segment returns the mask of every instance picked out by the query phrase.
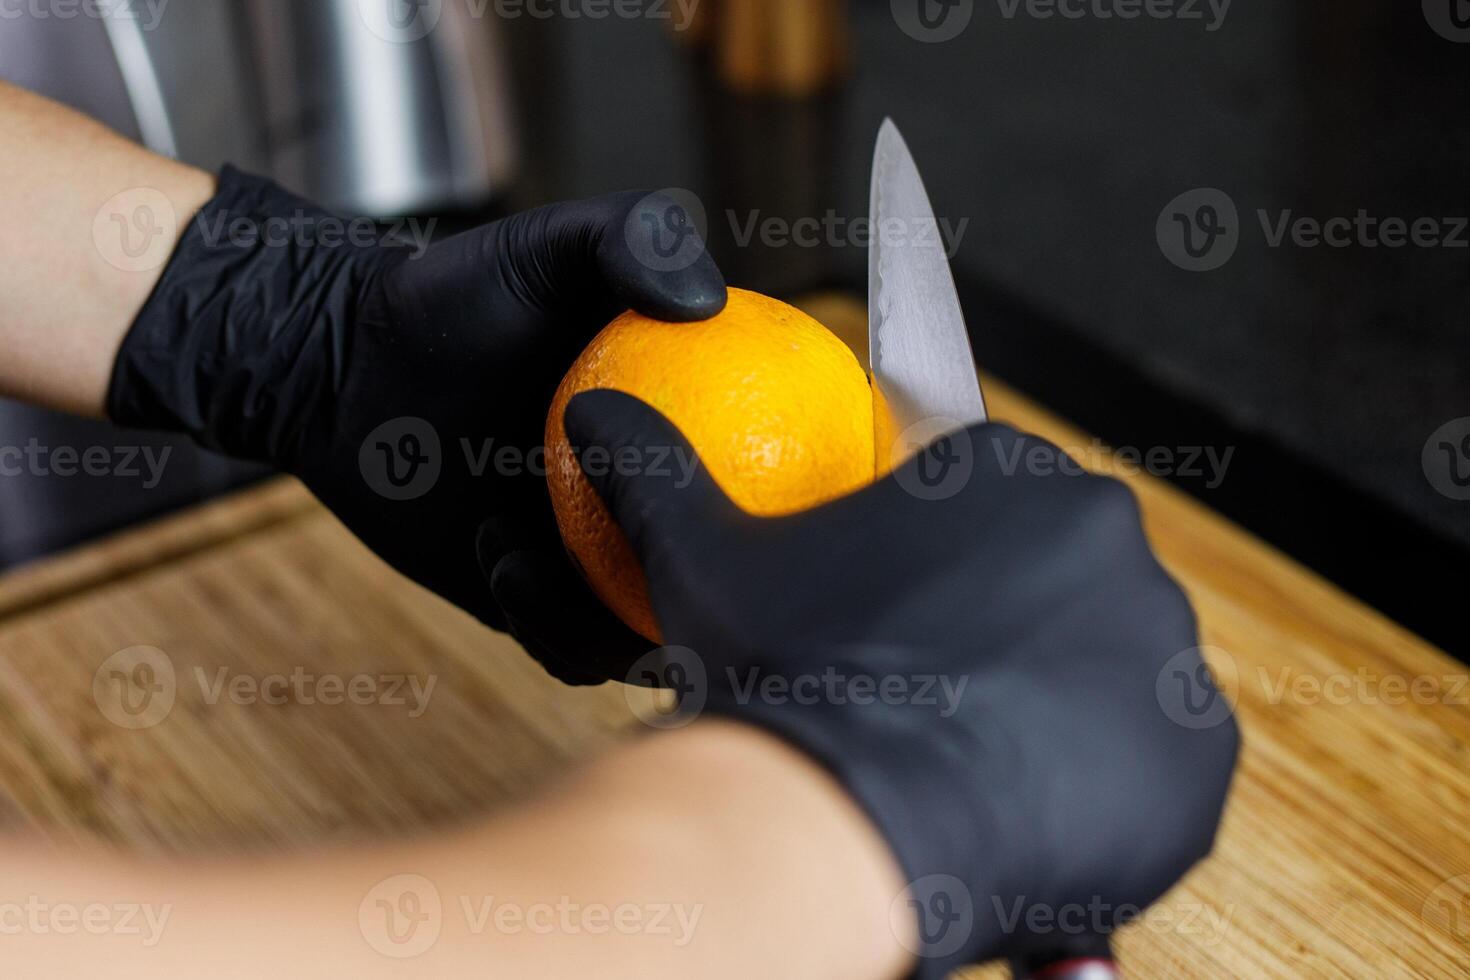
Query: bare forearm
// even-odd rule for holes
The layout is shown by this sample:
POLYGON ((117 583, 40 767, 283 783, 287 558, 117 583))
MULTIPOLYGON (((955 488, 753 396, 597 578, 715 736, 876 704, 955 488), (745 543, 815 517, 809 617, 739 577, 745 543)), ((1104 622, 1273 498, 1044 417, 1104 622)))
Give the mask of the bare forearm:
POLYGON ((123 336, 154 287, 184 225, 213 194, 214 181, 211 175, 153 154, 63 106, 0 82, 0 131, 7 135, 0 159, 0 305, 0 394, 79 414, 101 416, 112 365, 123 336))
POLYGON ((370 850, 348 849, 316 856, 206 867, 117 867, 61 872, 37 853, 16 864, 8 854, 0 910, 31 895, 52 907, 146 903, 155 922, 168 915, 150 946, 138 935, 55 935, 35 929, 0 937, 20 975, 85 975, 105 963, 109 976, 301 976, 578 976, 658 978, 721 977, 882 978, 899 975, 906 959, 889 921, 889 907, 903 885, 896 865, 871 825, 844 793, 807 759, 768 736, 733 724, 711 723, 633 743, 609 755, 544 798, 479 829, 370 850))

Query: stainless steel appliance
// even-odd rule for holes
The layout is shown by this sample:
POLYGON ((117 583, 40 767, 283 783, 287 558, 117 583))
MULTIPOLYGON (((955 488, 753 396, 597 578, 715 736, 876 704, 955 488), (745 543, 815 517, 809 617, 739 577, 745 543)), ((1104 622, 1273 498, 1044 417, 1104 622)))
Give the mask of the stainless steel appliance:
POLYGON ((452 0, 249 0, 243 4, 251 31, 273 172, 282 182, 318 200, 363 214, 394 215, 481 204, 508 181, 514 159, 505 68, 493 6, 452 0))
POLYGON ((445 0, 118 0, 94 5, 81 4, 65 19, 41 5, 17 8, 0 19, 0 76, 78 107, 160 152, 213 170, 225 161, 269 174, 300 193, 344 211, 380 217, 481 205, 509 181, 515 155, 503 52, 493 5, 445 0))
MULTIPOLYGON (((465 0, 101 0, 97 4, 0 4, 0 77, 76 107, 159 152, 213 170, 226 161, 275 178, 299 192, 347 213, 379 217, 480 206, 505 186, 515 161, 505 73, 494 6, 465 0)), ((262 470, 197 450, 181 439, 133 433, 0 400, 0 447, 103 447, 115 458, 167 459, 156 479, 62 479, 0 474, 0 570, 117 527, 202 499, 261 475, 262 470)))

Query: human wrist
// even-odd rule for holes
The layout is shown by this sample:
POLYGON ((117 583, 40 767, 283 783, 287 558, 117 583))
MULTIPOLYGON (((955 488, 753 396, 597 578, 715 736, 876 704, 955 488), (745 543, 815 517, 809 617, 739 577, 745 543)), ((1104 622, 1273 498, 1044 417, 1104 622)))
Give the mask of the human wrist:
POLYGON ((891 925, 913 958, 912 977, 938 980, 959 967, 999 954, 1004 936, 992 902, 1007 889, 994 875, 1004 855, 996 842, 1024 840, 1025 829, 1008 821, 1005 809, 978 795, 974 767, 1012 764, 1006 760, 974 760, 967 719, 938 717, 924 705, 840 702, 828 698, 805 704, 790 699, 736 698, 730 691, 713 691, 704 713, 761 729, 802 754, 826 773, 873 826, 900 877, 891 925))
MULTIPOLYGON (((744 882, 789 933, 780 975, 890 978, 904 975, 908 967, 907 937, 893 929, 889 911, 904 887, 901 871, 876 828, 844 789, 805 753, 760 728, 721 718, 711 718, 637 742, 601 773, 625 789, 641 780, 656 781, 661 789, 636 791, 636 806, 603 808, 626 834, 611 833, 612 847, 633 854, 657 851, 664 865, 692 868, 716 862, 720 882, 744 882)), ((579 785, 577 793, 612 797, 579 785)))
POLYGON ((326 393, 366 277, 373 275, 375 250, 340 240, 330 247, 321 234, 331 214, 267 180, 227 166, 222 170, 215 193, 187 225, 157 285, 120 344, 110 381, 106 406, 108 417, 122 425, 187 433, 204 446, 239 457, 282 464, 309 414, 305 409, 326 393))

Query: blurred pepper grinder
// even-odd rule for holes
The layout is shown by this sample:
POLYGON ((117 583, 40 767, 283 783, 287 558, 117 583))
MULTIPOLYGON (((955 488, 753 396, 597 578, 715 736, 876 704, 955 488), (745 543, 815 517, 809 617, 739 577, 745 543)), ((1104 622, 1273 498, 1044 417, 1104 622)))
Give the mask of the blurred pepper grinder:
POLYGON ((714 63, 722 84, 733 92, 791 97, 812 96, 830 89, 846 75, 851 61, 851 41, 846 0, 700 0, 688 37, 691 41, 711 44, 714 63))
POLYGON ((722 220, 711 212, 711 247, 728 277, 770 293, 787 296, 832 284, 835 258, 831 248, 806 247, 791 240, 772 240, 763 229, 773 219, 783 227, 841 206, 835 173, 845 162, 839 158, 839 104, 852 59, 846 0, 699 0, 694 21, 679 36, 698 52, 706 67, 699 92, 714 198, 720 203, 722 220))

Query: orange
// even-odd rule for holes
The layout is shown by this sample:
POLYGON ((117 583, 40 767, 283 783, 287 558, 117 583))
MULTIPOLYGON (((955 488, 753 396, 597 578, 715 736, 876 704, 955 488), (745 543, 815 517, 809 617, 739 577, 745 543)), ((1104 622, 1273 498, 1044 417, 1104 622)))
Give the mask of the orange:
MULTIPOLYGON (((872 483, 875 467, 872 394, 865 372, 850 349, 820 323, 786 303, 750 291, 731 289, 726 310, 708 321, 676 324, 660 322, 630 311, 618 317, 595 338, 569 370, 553 399, 546 427, 548 485, 563 541, 596 594, 629 626, 656 643, 663 639, 649 602, 644 576, 633 550, 584 474, 565 432, 563 418, 567 403, 579 392, 600 388, 619 390, 642 399, 672 421, 690 441, 707 473, 738 506, 756 516, 776 516, 804 510, 872 483)), ((661 464, 680 475, 679 459, 671 457, 661 464)))

